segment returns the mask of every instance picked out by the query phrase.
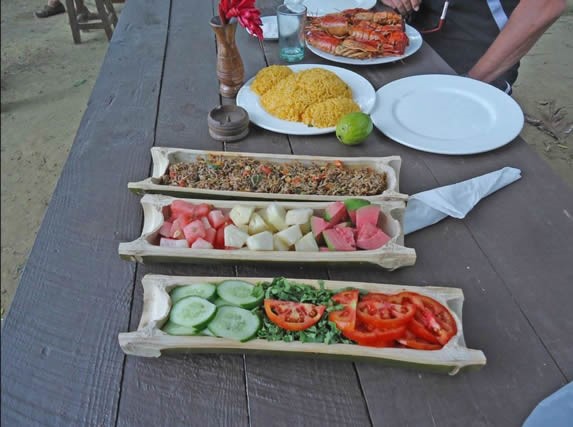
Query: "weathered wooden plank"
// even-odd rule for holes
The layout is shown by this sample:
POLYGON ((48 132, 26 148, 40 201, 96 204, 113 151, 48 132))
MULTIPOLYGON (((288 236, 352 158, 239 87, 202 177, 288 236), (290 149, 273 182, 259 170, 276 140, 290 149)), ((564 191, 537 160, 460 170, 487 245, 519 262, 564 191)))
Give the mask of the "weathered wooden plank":
POLYGON ((207 122, 208 112, 220 103, 217 89, 218 83, 216 71, 215 36, 209 24, 210 19, 213 15, 213 4, 207 0, 187 5, 176 2, 172 2, 172 18, 167 49, 156 136, 156 146, 162 146, 214 150, 222 150, 223 144, 213 139, 209 135, 207 122))
MULTIPOLYGON (((244 378, 244 360, 242 355, 170 353, 156 359, 133 357, 127 357, 126 361, 118 421, 119 426, 163 425, 168 426, 221 426, 248 425, 247 401, 244 378)), ((175 275, 233 275, 233 267, 211 264, 199 266, 171 265, 141 265, 138 269, 138 278, 134 294, 134 302, 129 330, 136 330, 141 316, 143 297, 141 278, 146 274, 151 273, 175 275)))
MULTIPOLYGON (((248 418, 244 372, 244 361, 242 355, 199 355, 171 354, 155 360, 127 356, 117 424, 122 426, 145 425, 195 425, 200 426, 247 425, 248 418)), ((207 112, 219 103, 218 84, 215 73, 215 39, 208 22, 212 12, 212 2, 190 2, 183 0, 173 0, 172 5, 156 133, 156 145, 202 149, 222 149, 223 144, 212 139, 208 136, 207 112)), ((233 265, 219 265, 212 263, 196 265, 163 265, 153 264, 140 266, 134 296, 130 330, 135 330, 140 319, 143 296, 141 278, 148 272, 176 275, 219 275, 230 276, 234 274, 233 265)))
POLYGON ((522 179, 485 200, 467 217, 466 223, 473 237, 487 256, 488 261, 499 275, 528 320, 569 381, 573 380, 573 342, 566 337, 573 336, 573 319, 570 313, 570 302, 573 298, 573 267, 571 263, 573 252, 571 241, 573 234, 573 192, 523 140, 517 140, 504 150, 498 150, 490 155, 467 159, 452 159, 449 163, 437 157, 428 163, 439 181, 446 184, 460 180, 459 170, 463 170, 465 179, 507 166, 512 166, 522 170, 522 179))
POLYGON ((124 357, 117 343, 117 332, 127 329, 129 316, 135 266, 120 260, 117 254, 117 243, 139 233, 141 214, 136 198, 126 194, 125 183, 134 176, 145 174, 149 168, 148 151, 152 143, 168 20, 166 3, 147 0, 126 4, 106 56, 90 102, 45 216, 2 333, 2 425, 42 426, 115 425, 124 357))

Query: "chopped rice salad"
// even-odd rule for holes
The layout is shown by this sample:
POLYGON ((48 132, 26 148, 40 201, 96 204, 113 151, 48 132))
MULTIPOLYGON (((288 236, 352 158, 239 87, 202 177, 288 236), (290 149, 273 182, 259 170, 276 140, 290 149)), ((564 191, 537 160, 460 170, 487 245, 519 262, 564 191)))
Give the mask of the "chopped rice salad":
POLYGON ((240 157, 231 159, 220 156, 210 155, 205 158, 200 156, 193 162, 182 162, 170 164, 166 173, 161 179, 161 184, 199 189, 284 194, 330 195, 351 196, 371 196, 380 194, 387 189, 387 173, 376 171, 369 167, 348 167, 338 160, 331 163, 323 162, 315 162, 304 164, 298 161, 283 163, 257 160, 245 157, 240 157))

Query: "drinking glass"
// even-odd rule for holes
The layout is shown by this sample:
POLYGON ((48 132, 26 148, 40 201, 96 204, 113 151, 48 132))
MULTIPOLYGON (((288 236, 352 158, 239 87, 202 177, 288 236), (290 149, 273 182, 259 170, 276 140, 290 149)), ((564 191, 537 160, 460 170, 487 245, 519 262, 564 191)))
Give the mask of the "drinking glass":
POLYGON ((304 56, 305 44, 304 30, 306 18, 307 8, 301 4, 297 4, 289 5, 283 4, 277 7, 277 15, 279 39, 279 54, 280 58, 288 62, 296 62, 302 60, 304 56))

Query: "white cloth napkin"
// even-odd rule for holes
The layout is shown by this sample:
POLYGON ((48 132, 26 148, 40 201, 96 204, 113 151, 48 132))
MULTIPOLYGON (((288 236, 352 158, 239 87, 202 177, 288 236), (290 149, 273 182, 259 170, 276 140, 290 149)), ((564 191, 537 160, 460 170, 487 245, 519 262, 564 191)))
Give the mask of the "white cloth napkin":
POLYGON ((480 176, 458 183, 426 191, 410 196, 405 213, 404 224, 404 233, 408 234, 430 225, 434 224, 449 216, 461 219, 483 198, 521 178, 521 170, 514 168, 506 167, 499 170, 480 176))

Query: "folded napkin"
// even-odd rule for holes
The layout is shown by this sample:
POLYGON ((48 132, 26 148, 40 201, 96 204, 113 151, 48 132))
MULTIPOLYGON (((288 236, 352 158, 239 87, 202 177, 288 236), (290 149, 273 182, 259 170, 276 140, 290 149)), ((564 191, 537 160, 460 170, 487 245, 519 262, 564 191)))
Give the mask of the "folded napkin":
POLYGON ((426 191, 410 196, 405 213, 404 224, 404 230, 405 234, 411 233, 425 227, 436 223, 449 216, 460 219, 465 217, 470 210, 483 198, 521 178, 521 170, 514 168, 506 167, 499 170, 458 183, 426 191))
POLYGON ((522 427, 544 427, 548 426, 555 427, 570 427, 573 423, 573 382, 572 381, 539 403, 524 423, 522 427))

